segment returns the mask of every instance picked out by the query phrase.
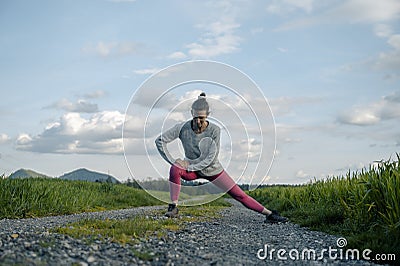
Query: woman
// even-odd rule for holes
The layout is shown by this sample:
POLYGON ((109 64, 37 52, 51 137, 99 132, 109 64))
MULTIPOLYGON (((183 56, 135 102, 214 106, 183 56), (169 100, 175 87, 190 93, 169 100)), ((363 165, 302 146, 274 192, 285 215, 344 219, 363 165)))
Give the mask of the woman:
POLYGON ((166 216, 175 218, 178 214, 178 201, 181 185, 181 178, 188 181, 203 178, 208 180, 216 185, 235 199, 242 203, 245 207, 265 215, 268 223, 288 222, 288 219, 279 215, 276 211, 270 211, 244 192, 224 170, 218 159, 220 139, 220 128, 216 125, 206 120, 209 114, 209 106, 206 97, 204 91, 193 104, 191 112, 193 119, 175 126, 160 135, 155 142, 158 150, 161 155, 171 166, 169 175, 171 204, 169 204, 166 216), (166 148, 166 144, 178 138, 181 140, 185 154, 185 159, 173 159, 166 148))

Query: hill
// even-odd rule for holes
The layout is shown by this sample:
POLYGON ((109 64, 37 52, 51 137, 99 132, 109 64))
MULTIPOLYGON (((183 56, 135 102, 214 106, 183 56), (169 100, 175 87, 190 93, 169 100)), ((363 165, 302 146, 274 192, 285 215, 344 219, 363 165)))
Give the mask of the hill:
POLYGON ((103 182, 116 183, 120 183, 120 181, 114 177, 110 175, 96 172, 88 170, 84 168, 83 168, 75 170, 69 173, 67 173, 59 177, 60 179, 69 180, 78 180, 94 182, 103 182))
POLYGON ((48 176, 40 173, 38 173, 32 170, 26 169, 20 169, 10 175, 9 177, 10 179, 23 178, 37 177, 44 178, 52 178, 48 176))

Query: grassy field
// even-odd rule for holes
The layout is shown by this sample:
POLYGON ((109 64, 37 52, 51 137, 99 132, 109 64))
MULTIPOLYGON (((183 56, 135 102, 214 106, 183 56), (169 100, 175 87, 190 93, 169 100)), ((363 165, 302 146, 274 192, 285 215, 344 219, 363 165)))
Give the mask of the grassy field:
MULTIPOLYGON (((27 178, 25 179, 0 179, 0 218, 22 218, 47 216, 106 210, 119 209, 142 206, 166 204, 149 195, 146 191, 126 186, 121 184, 99 183, 42 178, 27 178)), ((231 205, 221 198, 212 202, 198 206, 180 206, 180 219, 154 219, 154 216, 163 217, 166 209, 154 211, 145 216, 141 215, 128 219, 117 220, 113 219, 85 219, 78 222, 69 224, 64 227, 52 229, 53 231, 89 241, 103 239, 120 243, 134 243, 142 238, 152 236, 161 237, 165 235, 168 230, 177 230, 183 228, 186 222, 206 220, 216 217, 220 209, 231 205)), ((144 260, 150 260, 152 257, 151 253, 139 253, 135 255, 144 260)), ((194 198, 181 192, 182 200, 194 200, 194 198)), ((157 197, 164 196, 169 192, 158 192, 157 197)), ((41 243, 46 246, 52 243, 41 243)), ((200 201, 205 200, 201 197, 200 201)))
MULTIPOLYGON (((284 215, 289 217, 291 221, 315 230, 323 231, 345 237, 348 242, 347 248, 370 249, 375 253, 395 254, 398 259, 400 254, 400 156, 397 154, 397 161, 382 162, 379 167, 348 174, 341 177, 333 177, 300 186, 275 186, 255 190, 248 193, 269 208, 277 209, 284 215)), ((103 210, 118 209, 141 206, 164 204, 144 191, 123 185, 115 185, 107 183, 95 183, 79 181, 68 181, 56 179, 30 178, 28 179, 0 179, 0 218, 21 218, 68 214, 103 210)), ((158 220, 154 221, 145 217, 138 217, 134 219, 117 221, 113 220, 88 220, 69 226, 74 229, 70 231, 66 230, 62 233, 81 236, 99 229, 101 234, 120 242, 124 242, 140 237, 145 237, 148 233, 179 228, 185 220, 158 220), (120 234, 116 228, 124 228, 120 234), (124 229, 134 228, 133 232, 124 229)), ((202 206, 192 207, 182 207, 181 211, 188 213, 192 220, 201 218, 213 216, 213 208, 218 208, 228 205, 222 200, 218 200, 202 206)), ((183 193, 181 199, 186 199, 183 193)))
POLYGON ((0 218, 22 218, 69 214, 75 213, 127 208, 132 207, 164 204, 144 191, 122 185, 115 185, 107 183, 98 183, 79 181, 70 181, 55 179, 30 178, 24 179, 0 179, 0 218))
POLYGON ((354 173, 349 173, 343 177, 334 177, 301 186, 280 186, 257 189, 248 193, 269 208, 274 208, 280 211, 294 222, 312 229, 323 231, 345 237, 348 242, 347 248, 370 249, 375 253, 396 254, 396 258, 400 258, 400 158, 397 154, 397 161, 382 162, 379 167, 354 173))

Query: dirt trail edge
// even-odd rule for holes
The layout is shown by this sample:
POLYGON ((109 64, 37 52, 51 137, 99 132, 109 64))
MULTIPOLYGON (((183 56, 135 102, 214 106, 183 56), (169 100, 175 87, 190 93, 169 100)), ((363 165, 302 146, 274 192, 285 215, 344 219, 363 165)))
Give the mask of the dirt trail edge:
POLYGON ((169 232, 166 237, 160 239, 155 237, 132 246, 128 245, 121 245, 104 241, 91 241, 88 245, 85 241, 54 233, 49 233, 49 229, 67 224, 84 218, 121 219, 143 214, 146 215, 165 206, 140 207, 131 209, 31 219, 24 219, 14 220, 8 219, 0 220, 0 265, 131 265, 263 265, 267 264, 280 265, 292 264, 297 265, 375 265, 370 262, 352 259, 345 261, 345 250, 339 249, 336 242, 338 237, 308 230, 292 223, 282 224, 264 224, 264 216, 247 209, 235 201, 230 200, 234 205, 221 211, 222 217, 208 222, 197 222, 187 223, 184 229, 176 232, 169 232), (148 254, 151 258, 146 260, 137 257, 137 254, 148 254), (327 249, 321 257, 322 249, 327 249), (328 253, 331 247, 331 255, 328 253))

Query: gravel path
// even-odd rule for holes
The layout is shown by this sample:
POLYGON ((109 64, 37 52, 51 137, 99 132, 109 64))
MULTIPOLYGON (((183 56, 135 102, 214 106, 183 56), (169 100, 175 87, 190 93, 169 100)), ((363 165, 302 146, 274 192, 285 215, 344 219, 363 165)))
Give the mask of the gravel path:
MULTIPOLYGON (((119 219, 127 218, 141 214, 147 215, 153 210, 165 209, 165 206, 140 207, 132 209, 81 214, 33 219, 12 220, 8 219, 0 220, 0 265, 141 265, 264 265, 270 263, 277 265, 293 264, 298 265, 374 265, 370 262, 353 260, 347 261, 329 258, 328 252, 324 253, 324 258, 317 260, 312 259, 301 260, 301 254, 304 249, 315 249, 317 253, 316 257, 320 257, 321 249, 339 249, 331 253, 340 257, 340 249, 336 246, 337 237, 318 232, 310 231, 290 223, 284 224, 264 224, 264 217, 232 201, 233 206, 222 211, 222 217, 209 222, 196 222, 188 223, 184 229, 177 232, 168 232, 166 237, 159 239, 154 237, 133 246, 128 245, 124 246, 106 241, 93 241, 87 245, 85 241, 54 233, 49 233, 49 229, 84 218, 119 219), (147 252, 154 257, 151 261, 142 260, 135 256, 133 250, 137 252, 147 252), (278 260, 277 249, 287 250, 285 254, 281 253, 287 260, 278 260), (296 250, 289 253, 291 249, 298 249, 300 260, 292 260, 291 257, 296 257, 296 250), (272 248, 276 250, 270 258, 272 248), (267 255, 265 256, 265 247, 267 247, 267 255)), ((164 217, 154 217, 159 220, 164 217)))

